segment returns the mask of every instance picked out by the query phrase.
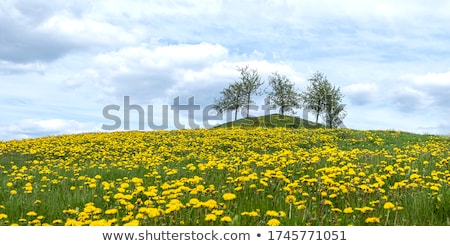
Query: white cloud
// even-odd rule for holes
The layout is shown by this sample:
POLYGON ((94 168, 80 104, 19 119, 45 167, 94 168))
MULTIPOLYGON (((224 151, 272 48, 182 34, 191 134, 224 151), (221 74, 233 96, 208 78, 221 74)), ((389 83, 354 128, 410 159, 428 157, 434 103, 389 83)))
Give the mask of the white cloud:
POLYGON ((423 75, 407 76, 418 86, 434 86, 445 87, 450 88, 450 70, 449 72, 439 73, 433 72, 423 75))
POLYGON ((48 119, 44 120, 40 119, 26 119, 3 126, 0 126, 0 139, 6 140, 13 139, 31 138, 35 137, 56 135, 63 134, 68 134, 90 132, 95 132, 100 131, 100 127, 98 123, 93 123, 79 122, 75 120, 59 119, 48 119))
MULTIPOLYGON (((248 64, 259 71, 264 79, 273 71, 288 76, 301 89, 305 88, 307 76, 318 70, 325 73, 331 82, 342 88, 349 113, 345 123, 363 128, 392 127, 411 129, 427 128, 445 131, 450 115, 448 95, 450 90, 449 53, 450 15, 446 14, 450 6, 449 1, 359 1, 355 0, 333 1, 216 1, 207 4, 197 1, 123 1, 119 0, 30 2, 21 0, 0 2, 0 107, 7 131, 21 133, 20 128, 11 128, 17 122, 32 118, 36 121, 49 119, 72 120, 80 123, 102 121, 101 110, 104 105, 123 102, 123 96, 130 96, 133 103, 158 105, 172 103, 174 97, 179 96, 182 103, 187 102, 189 96, 195 96, 195 102, 202 105, 210 104, 223 88, 238 78, 237 68, 248 64)), ((46 132, 42 126, 30 124, 39 132, 46 132)), ((47 122, 57 128, 59 124, 47 122)))
POLYGON ((82 46, 91 45, 116 46, 120 44, 128 44, 135 43, 139 37, 139 33, 133 33, 125 30, 119 26, 97 21, 90 19, 76 19, 72 17, 62 16, 52 16, 35 29, 39 32, 51 34, 55 33, 60 36, 61 39, 66 40, 70 40, 70 42, 78 43, 82 46))
POLYGON ((342 88, 343 94, 348 98, 349 98, 353 105, 357 106, 364 105, 370 103, 374 103, 378 98, 378 85, 372 82, 367 82, 365 83, 357 83, 348 85, 342 88))

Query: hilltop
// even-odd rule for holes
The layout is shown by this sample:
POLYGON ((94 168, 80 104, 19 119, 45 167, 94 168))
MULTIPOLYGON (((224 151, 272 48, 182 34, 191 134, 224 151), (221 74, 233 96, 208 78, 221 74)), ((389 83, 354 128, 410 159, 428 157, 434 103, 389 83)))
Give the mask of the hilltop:
POLYGON ((244 118, 224 123, 213 128, 239 127, 248 128, 257 127, 264 127, 269 128, 274 127, 297 128, 307 128, 309 129, 324 128, 324 125, 319 123, 317 124, 314 122, 303 119, 295 116, 291 116, 285 115, 283 116, 279 114, 270 114, 268 115, 260 116, 244 118))

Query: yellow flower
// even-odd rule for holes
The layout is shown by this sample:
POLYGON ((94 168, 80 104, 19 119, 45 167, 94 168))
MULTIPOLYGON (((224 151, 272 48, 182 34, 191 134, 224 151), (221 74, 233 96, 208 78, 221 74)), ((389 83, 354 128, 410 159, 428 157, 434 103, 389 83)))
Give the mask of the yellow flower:
POLYGON ((370 217, 365 219, 365 223, 380 223, 380 218, 376 217, 370 217))
POLYGON ((225 200, 231 200, 236 199, 236 195, 232 193, 227 193, 223 194, 222 198, 225 200))
POLYGON ((11 190, 10 193, 12 195, 16 195, 17 193, 17 191, 15 190, 11 190))
POLYGON ((370 207, 364 206, 366 207, 360 208, 356 208, 354 209, 363 213, 365 213, 369 211, 373 211, 374 209, 370 207))
POLYGON ((74 219, 68 219, 65 224, 65 226, 81 226, 84 224, 80 221, 78 221, 74 219))
POLYGON ((115 214, 119 211, 118 210, 117 208, 111 208, 113 209, 109 209, 105 211, 105 214, 110 215, 111 214, 115 214))
POLYGON ((211 210, 217 207, 218 205, 216 201, 212 199, 209 199, 209 200, 202 204, 205 207, 211 210))
POLYGON ((343 213, 349 214, 354 212, 352 208, 353 207, 346 207, 343 211, 343 213))
POLYGON ((135 206, 133 204, 129 203, 125 206, 126 210, 130 211, 134 209, 135 206))
POLYGON ((266 213, 267 216, 276 217, 280 216, 278 215, 280 214, 276 211, 272 210, 268 210, 266 213))
POLYGON ((28 216, 32 217, 37 215, 37 213, 33 211, 31 211, 27 213, 27 217, 28 216))
POLYGON ((390 202, 386 202, 383 207, 385 209, 392 209, 396 206, 394 204, 390 202))
POLYGON ((225 216, 221 218, 220 221, 223 222, 230 223, 232 220, 233 219, 229 216, 225 216))
POLYGON ((8 215, 4 214, 0 214, 0 220, 8 218, 8 215))
POLYGON ((126 226, 139 226, 139 222, 140 224, 139 220, 133 220, 131 221, 122 225, 126 226))
POLYGON ((148 208, 146 212, 149 217, 150 218, 154 218, 160 216, 160 211, 156 208, 148 208))
POLYGON ((267 223, 267 225, 272 226, 279 226, 281 224, 279 220, 275 219, 270 219, 267 223))
POLYGON ((288 203, 294 203, 296 201, 296 197, 292 195, 288 195, 287 197, 286 195, 285 202, 288 203))
POLYGON ((333 205, 333 203, 329 200, 325 200, 324 203, 324 205, 333 205))
POLYGON ((205 218, 205 221, 216 221, 217 217, 215 214, 210 214, 212 213, 208 214, 207 214, 205 218))

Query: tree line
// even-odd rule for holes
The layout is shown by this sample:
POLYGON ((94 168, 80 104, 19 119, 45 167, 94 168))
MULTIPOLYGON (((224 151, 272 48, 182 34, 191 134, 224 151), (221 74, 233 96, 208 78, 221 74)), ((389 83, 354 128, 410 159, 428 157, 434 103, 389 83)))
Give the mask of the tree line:
MULTIPOLYGON (((332 84, 322 72, 316 71, 308 80, 308 84, 305 91, 299 91, 295 88, 295 84, 288 78, 284 75, 274 72, 268 77, 269 88, 264 90, 268 104, 278 108, 279 112, 282 117, 288 113, 295 113, 295 110, 302 108, 314 114, 316 125, 321 115, 327 128, 335 128, 341 126, 346 115, 345 107, 342 103, 343 95, 338 87, 332 84)), ((256 69, 252 69, 247 65, 244 67, 237 68, 240 73, 240 79, 230 84, 220 92, 220 97, 215 100, 214 108, 221 113, 228 111, 234 111, 236 121, 238 109, 245 109, 246 117, 249 117, 250 106, 253 102, 252 98, 263 93, 261 87, 264 83, 260 75, 256 69)))

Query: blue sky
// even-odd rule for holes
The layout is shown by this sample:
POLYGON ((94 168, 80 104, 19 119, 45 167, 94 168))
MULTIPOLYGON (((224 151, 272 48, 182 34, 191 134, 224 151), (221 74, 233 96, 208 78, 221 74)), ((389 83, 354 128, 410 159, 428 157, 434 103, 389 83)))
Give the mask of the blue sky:
MULTIPOLYGON (((174 116, 170 106, 178 96, 181 104, 186 104, 191 96, 201 108, 191 120, 205 127, 203 112, 228 84, 238 79, 237 67, 248 65, 258 70, 264 81, 273 71, 286 75, 300 91, 306 88, 308 78, 316 71, 323 72, 332 83, 341 88, 348 113, 343 124, 352 129, 384 129, 437 134, 450 134, 450 30, 449 1, 387 1, 383 0, 371 1, 344 0, 340 1, 175 1, 7 1, 0 1, 0 140, 18 139, 70 133, 103 131, 101 126, 113 124, 112 120, 104 117, 103 110, 108 105, 119 105, 121 110, 108 112, 123 121, 119 130, 123 130, 124 97, 128 95, 131 104, 139 105, 145 110, 144 121, 148 121, 148 105, 153 106, 152 121, 156 124, 161 123, 163 105, 168 105, 168 126, 174 128, 174 116)), ((131 129, 138 129, 138 112, 130 111, 131 129)), ((178 120, 188 127, 188 115, 184 111, 178 120)), ((256 97, 254 105, 261 106, 264 98, 256 97)), ((262 111, 254 110, 251 115, 260 115, 262 111)), ((224 122, 225 118, 207 124, 224 122)))

